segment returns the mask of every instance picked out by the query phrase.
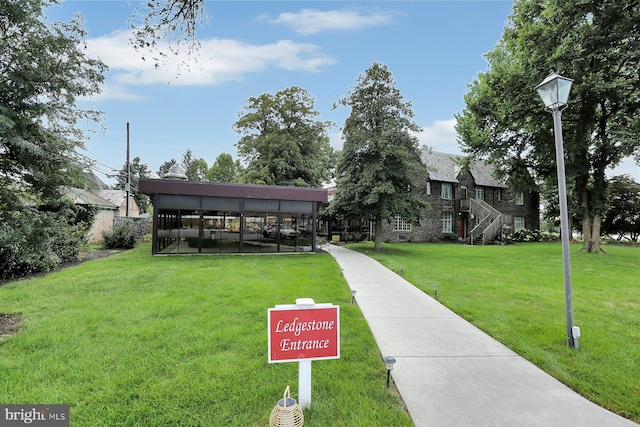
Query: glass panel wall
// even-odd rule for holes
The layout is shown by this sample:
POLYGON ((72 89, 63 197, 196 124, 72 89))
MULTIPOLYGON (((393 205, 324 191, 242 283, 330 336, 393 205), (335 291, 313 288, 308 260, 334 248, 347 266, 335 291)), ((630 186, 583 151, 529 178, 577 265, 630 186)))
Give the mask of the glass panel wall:
POLYGON ((239 212, 209 211, 202 211, 202 229, 203 229, 200 253, 236 253, 240 252, 240 220, 241 216, 239 212))
POLYGON ((312 251, 313 216, 308 214, 260 212, 247 212, 242 216, 240 212, 226 211, 181 209, 177 210, 159 209, 156 243, 157 254, 217 253, 266 253, 289 252, 308 252, 312 251))
POLYGON ((177 253, 177 249, 179 238, 179 210, 161 210, 158 216, 158 220, 156 245, 156 253, 177 253))
POLYGON ((218 242, 221 253, 240 253, 240 247, 241 216, 240 212, 223 212, 217 211, 217 218, 223 228, 219 231, 219 242, 218 242))
POLYGON ((178 242, 177 253, 199 253, 200 235, 200 213, 196 210, 180 210, 179 212, 181 228, 179 230, 179 235, 180 239, 178 242))
POLYGON ((313 232, 314 228, 313 219, 313 215, 303 214, 297 214, 291 218, 293 218, 293 223, 292 228, 297 231, 295 242, 296 244, 296 251, 301 252, 309 252, 312 250, 313 232))
POLYGON ((248 253, 277 252, 277 248, 273 243, 268 234, 269 230, 268 226, 273 220, 274 216, 267 213, 253 212, 247 212, 244 214, 243 235, 243 240, 242 253, 248 253))

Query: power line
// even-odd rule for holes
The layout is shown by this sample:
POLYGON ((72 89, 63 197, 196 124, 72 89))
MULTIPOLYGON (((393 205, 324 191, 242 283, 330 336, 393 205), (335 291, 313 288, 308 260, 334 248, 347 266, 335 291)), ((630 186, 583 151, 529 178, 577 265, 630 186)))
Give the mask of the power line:
POLYGON ((97 154, 92 152, 89 150, 83 147, 77 147, 84 151, 92 155, 105 161, 109 161, 109 159, 107 159, 97 154))
POLYGON ((91 163, 99 165, 113 171, 118 171, 118 169, 114 168, 111 166, 101 162, 88 156, 81 153, 76 152, 77 155, 91 162, 91 163))

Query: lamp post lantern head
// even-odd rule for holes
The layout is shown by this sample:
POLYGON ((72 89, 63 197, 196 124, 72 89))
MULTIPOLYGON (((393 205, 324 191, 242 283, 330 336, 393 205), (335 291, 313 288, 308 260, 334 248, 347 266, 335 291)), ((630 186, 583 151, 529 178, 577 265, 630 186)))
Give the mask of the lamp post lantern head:
POLYGON ((573 81, 573 80, 562 76, 553 71, 535 88, 544 103, 547 110, 552 111, 558 110, 567 105, 569 94, 573 81))

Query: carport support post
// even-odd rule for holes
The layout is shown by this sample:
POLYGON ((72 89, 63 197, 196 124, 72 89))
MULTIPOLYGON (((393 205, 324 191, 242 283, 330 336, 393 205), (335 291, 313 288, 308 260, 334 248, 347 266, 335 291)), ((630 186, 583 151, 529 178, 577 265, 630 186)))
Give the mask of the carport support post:
POLYGON ((311 404, 311 385, 312 381, 311 379, 312 365, 312 360, 300 360, 299 362, 299 404, 302 409, 308 408, 311 404))

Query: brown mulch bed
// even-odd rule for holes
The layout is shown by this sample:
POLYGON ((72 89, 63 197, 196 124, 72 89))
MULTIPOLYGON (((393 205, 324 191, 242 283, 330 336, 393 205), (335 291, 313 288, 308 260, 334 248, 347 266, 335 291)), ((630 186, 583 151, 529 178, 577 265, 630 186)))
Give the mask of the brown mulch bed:
MULTIPOLYGON (((96 259, 103 258, 122 252, 125 250, 103 249, 98 249, 80 255, 80 260, 61 264, 56 270, 42 273, 36 273, 15 279, 5 280, 0 280, 0 286, 10 282, 13 282, 38 277, 42 277, 48 274, 73 266, 78 265, 84 262, 96 259)), ((21 319, 16 315, 0 313, 0 339, 3 337, 8 336, 15 332, 15 328, 19 323, 21 319)))

